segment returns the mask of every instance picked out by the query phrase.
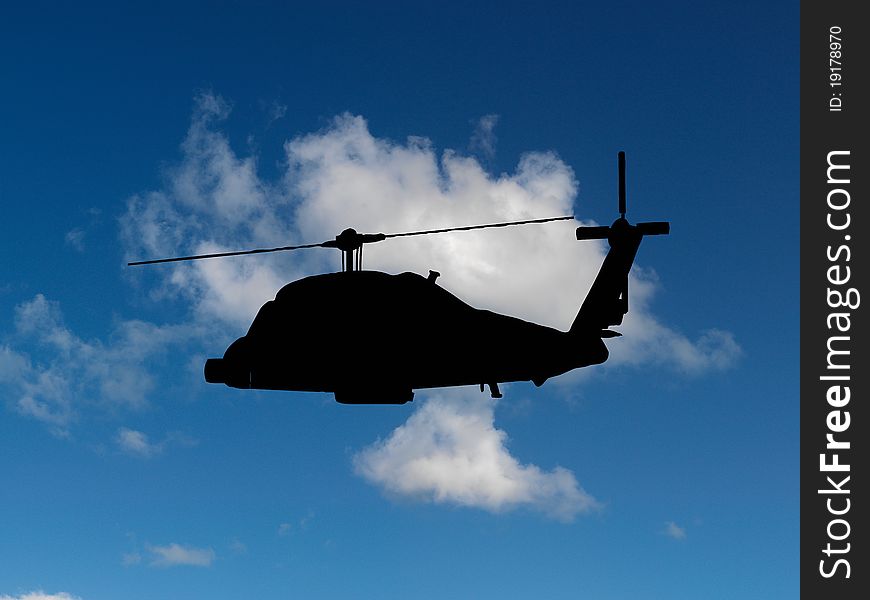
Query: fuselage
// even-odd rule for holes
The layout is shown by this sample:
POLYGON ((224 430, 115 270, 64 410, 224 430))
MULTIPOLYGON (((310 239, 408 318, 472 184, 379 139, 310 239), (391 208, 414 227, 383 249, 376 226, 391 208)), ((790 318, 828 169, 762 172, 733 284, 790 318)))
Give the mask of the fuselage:
POLYGON ((581 336, 485 310, 474 309, 429 279, 413 273, 391 275, 375 271, 355 271, 312 276, 290 283, 260 309, 247 334, 230 345, 222 361, 208 361, 206 379, 241 388, 334 392, 341 402, 402 402, 410 399, 416 389, 532 380, 539 385, 546 379, 576 368, 605 361, 608 352, 599 336, 581 336))

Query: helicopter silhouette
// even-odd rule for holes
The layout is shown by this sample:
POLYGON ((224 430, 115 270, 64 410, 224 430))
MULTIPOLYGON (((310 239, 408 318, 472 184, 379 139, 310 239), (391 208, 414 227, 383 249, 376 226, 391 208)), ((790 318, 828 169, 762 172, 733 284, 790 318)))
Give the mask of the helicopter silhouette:
POLYGON ((470 306, 437 284, 438 271, 429 271, 428 277, 408 272, 395 275, 362 269, 363 246, 392 238, 534 224, 573 219, 568 216, 390 234, 362 234, 347 228, 332 240, 319 243, 131 262, 132 266, 314 248, 338 248, 342 254, 342 271, 306 277, 287 284, 262 306, 246 334, 229 345, 222 358, 207 359, 204 369, 205 381, 237 388, 317 392, 331 392, 340 404, 403 404, 412 400, 416 389, 477 385, 489 387, 492 397, 500 398, 499 382, 531 381, 538 387, 551 378, 578 368, 603 363, 610 356, 603 339, 622 335, 609 327, 621 324, 628 309, 628 275, 643 236, 669 234, 669 222, 629 223, 625 217, 625 154, 618 152, 619 216, 610 226, 581 226, 576 229, 576 240, 608 239, 610 249, 568 332, 470 306))

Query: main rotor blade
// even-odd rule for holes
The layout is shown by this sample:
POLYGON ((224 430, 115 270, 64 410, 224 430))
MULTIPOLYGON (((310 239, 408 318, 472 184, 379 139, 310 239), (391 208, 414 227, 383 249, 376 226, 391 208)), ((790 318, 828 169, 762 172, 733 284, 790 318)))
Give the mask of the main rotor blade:
MULTIPOLYGON (((390 234, 354 234, 354 241, 365 243, 380 241, 384 239, 391 238, 442 233, 456 231, 466 231, 487 228, 492 228, 541 223, 564 220, 573 220, 574 216, 561 216, 556 217, 518 221, 457 227, 390 234)), ((338 238, 324 242, 301 245, 216 253, 130 262, 127 266, 134 266, 196 260, 224 257, 257 254, 320 247, 340 247, 338 238)))
POLYGON ((196 260, 223 257, 266 253, 301 249, 319 247, 323 247, 325 243, 321 243, 279 247, 217 253, 169 258, 130 262, 127 266, 132 266, 153 264, 196 260))
POLYGON ((556 217, 518 221, 457 227, 409 232, 388 234, 384 234, 384 238, 391 238, 441 233, 456 231, 464 231, 488 228, 492 228, 541 223, 564 220, 573 220, 575 216, 562 216, 556 217))
POLYGON ((620 216, 624 219, 626 211, 626 198, 625 175, 625 153, 621 150, 618 154, 618 205, 620 216))

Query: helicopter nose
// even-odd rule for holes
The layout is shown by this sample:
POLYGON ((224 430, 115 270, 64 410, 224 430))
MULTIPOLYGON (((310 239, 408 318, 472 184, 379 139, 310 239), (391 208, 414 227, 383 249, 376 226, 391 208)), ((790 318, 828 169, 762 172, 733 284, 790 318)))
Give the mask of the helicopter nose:
POLYGON ((204 368, 204 374, 205 378, 208 383, 223 383, 231 387, 243 389, 247 389, 251 388, 251 374, 248 368, 244 365, 232 360, 222 359, 207 359, 204 368))
POLYGON ((224 365, 224 359, 216 358, 207 360, 204 367, 204 374, 206 382, 211 383, 226 383, 226 377, 224 365))

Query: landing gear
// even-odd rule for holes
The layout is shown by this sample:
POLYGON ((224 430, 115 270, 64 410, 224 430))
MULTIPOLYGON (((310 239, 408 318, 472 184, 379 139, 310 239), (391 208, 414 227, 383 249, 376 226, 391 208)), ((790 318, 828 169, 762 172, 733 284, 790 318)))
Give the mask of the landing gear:
POLYGON ((491 397, 496 399, 504 397, 500 391, 497 382, 492 382, 487 384, 481 383, 480 386, 480 391, 483 392, 484 390, 484 386, 487 385, 489 386, 491 397))

